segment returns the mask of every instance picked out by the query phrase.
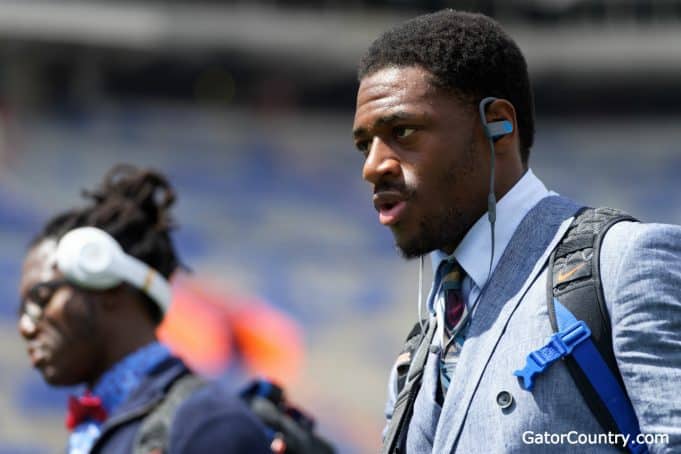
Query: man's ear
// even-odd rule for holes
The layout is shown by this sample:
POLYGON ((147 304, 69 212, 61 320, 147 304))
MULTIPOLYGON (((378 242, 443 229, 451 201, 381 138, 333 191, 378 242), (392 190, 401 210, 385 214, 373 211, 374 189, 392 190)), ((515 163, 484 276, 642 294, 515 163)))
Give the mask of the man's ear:
POLYGON ((495 150, 496 154, 500 154, 517 149, 519 142, 518 129, 515 108, 510 102, 504 99, 496 99, 487 105, 485 112, 485 116, 487 123, 503 122, 507 122, 511 125, 511 130, 495 139, 495 150))
POLYGON ((130 300, 131 296, 126 284, 120 284, 113 288, 98 292, 99 304, 105 312, 114 312, 119 311, 123 308, 121 306, 125 304, 130 300))

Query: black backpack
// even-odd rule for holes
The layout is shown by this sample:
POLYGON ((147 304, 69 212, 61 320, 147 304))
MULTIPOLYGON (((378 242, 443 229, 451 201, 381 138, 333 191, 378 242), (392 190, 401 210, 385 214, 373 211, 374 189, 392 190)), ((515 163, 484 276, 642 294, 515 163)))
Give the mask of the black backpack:
MULTIPOLYGON (((314 420, 304 413, 287 403, 283 389, 273 383, 261 379, 251 383, 240 395, 254 413, 272 432, 279 445, 279 453, 292 454, 331 454, 335 452, 331 444, 315 433, 314 420)), ((205 381, 192 373, 187 373, 174 382, 164 398, 143 420, 134 442, 133 454, 167 453, 170 430, 176 410, 186 398, 205 385, 205 381)))
MULTIPOLYGON (((611 226, 622 221, 638 221, 632 217, 622 212, 608 208, 582 208, 550 256, 547 295, 548 313, 554 333, 560 333, 556 315, 556 300, 579 320, 586 324, 590 332, 590 340, 604 361, 603 368, 607 367, 624 394, 624 398, 631 408, 614 356, 611 338, 611 326, 601 284, 599 256, 603 238, 611 226)), ((419 389, 429 347, 433 339, 435 324, 422 320, 413 327, 406 339, 404 347, 396 362, 398 391, 393 415, 384 439, 382 453, 389 454, 401 452, 408 423, 413 409, 413 404, 419 389), (428 326, 423 331, 420 326, 428 326)), ((603 401, 602 397, 592 385, 589 377, 571 355, 567 354, 564 359, 575 384, 595 417, 606 433, 621 433, 617 419, 623 415, 612 415, 603 401)), ((645 446, 630 446, 628 452, 645 452, 645 446)), ((636 430, 639 424, 635 420, 636 430)))

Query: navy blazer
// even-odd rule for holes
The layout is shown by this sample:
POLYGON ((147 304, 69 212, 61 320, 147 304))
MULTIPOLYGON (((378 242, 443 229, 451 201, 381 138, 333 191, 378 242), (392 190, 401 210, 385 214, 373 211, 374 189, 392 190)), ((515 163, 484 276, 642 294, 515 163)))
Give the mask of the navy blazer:
MULTIPOLYGON (((197 390, 178 407, 170 430, 169 453, 174 454, 195 452, 208 453, 236 453, 271 454, 269 438, 265 427, 238 396, 218 383, 211 383, 197 390)), ((173 383, 181 377, 190 372, 183 362, 176 358, 170 358, 155 368, 130 398, 119 407, 108 419, 102 427, 102 432, 92 449, 91 453, 108 454, 132 453, 135 438, 143 420, 163 398, 173 383)))

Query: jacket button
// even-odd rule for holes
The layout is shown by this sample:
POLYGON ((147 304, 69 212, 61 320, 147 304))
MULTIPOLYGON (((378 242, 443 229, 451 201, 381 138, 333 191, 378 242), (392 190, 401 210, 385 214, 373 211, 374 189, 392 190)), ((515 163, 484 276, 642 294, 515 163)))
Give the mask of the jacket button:
POLYGON ((496 399, 497 404, 503 409, 509 408, 513 403, 513 397, 509 392, 505 391, 502 391, 497 394, 496 399))

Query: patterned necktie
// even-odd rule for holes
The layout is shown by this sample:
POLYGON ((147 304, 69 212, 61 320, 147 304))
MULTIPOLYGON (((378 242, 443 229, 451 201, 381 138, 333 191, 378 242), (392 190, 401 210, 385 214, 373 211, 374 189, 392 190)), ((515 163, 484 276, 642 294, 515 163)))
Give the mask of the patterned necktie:
POLYGON ((441 395, 444 399, 448 388, 465 338, 462 333, 463 325, 466 321, 467 308, 465 304, 461 288, 464 274, 457 262, 446 262, 443 266, 443 275, 441 283, 441 292, 443 304, 442 316, 443 324, 441 344, 442 348, 440 359, 440 377, 441 395))

